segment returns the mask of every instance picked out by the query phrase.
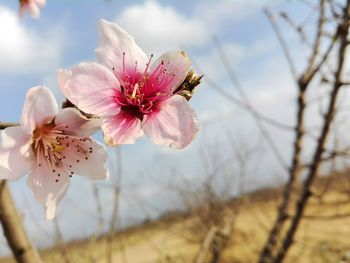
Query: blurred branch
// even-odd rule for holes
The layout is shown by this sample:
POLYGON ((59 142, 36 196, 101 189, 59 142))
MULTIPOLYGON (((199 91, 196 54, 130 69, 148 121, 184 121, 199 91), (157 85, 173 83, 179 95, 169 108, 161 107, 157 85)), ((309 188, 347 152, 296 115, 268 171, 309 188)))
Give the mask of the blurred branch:
POLYGON ((65 263, 71 263, 71 262, 68 255, 68 250, 65 244, 61 231, 59 226, 57 217, 55 217, 53 221, 55 228, 55 236, 56 242, 57 242, 61 252, 61 254, 65 263))
POLYGON ((194 262, 197 263, 202 263, 206 262, 206 258, 208 251, 212 251, 210 263, 219 263, 223 251, 231 234, 232 230, 233 222, 233 215, 227 211, 223 215, 224 218, 223 221, 224 222, 222 228, 218 226, 212 226, 207 233, 201 245, 200 249, 194 262))
POLYGON ((6 128, 14 126, 18 126, 19 125, 18 123, 6 122, 0 122, 0 130, 2 130, 6 128))
MULTIPOLYGON (((301 171, 301 167, 300 163, 302 147, 302 140, 305 133, 304 130, 304 118, 306 107, 306 91, 315 75, 319 72, 322 66, 328 58, 330 53, 333 48, 336 41, 339 30, 337 29, 331 42, 318 63, 316 61, 320 51, 321 39, 323 32, 325 17, 325 0, 319 0, 319 17, 317 25, 315 40, 314 41, 311 55, 305 71, 301 74, 300 78, 296 78, 294 66, 291 59, 290 53, 282 34, 274 20, 271 13, 267 8, 265 11, 270 21, 283 49, 291 69, 293 75, 297 82, 299 91, 298 96, 297 118, 296 133, 293 152, 292 165, 290 170, 288 182, 284 189, 282 202, 278 211, 278 215, 263 249, 260 256, 259 262, 270 262, 273 252, 276 247, 279 236, 286 222, 289 217, 288 213, 288 209, 290 205, 291 196, 297 180, 301 171)), ((288 244, 287 249, 290 248, 288 244)))
POLYGON ((306 35, 304 31, 302 26, 296 24, 286 12, 280 12, 280 17, 282 17, 291 27, 293 29, 300 35, 301 40, 307 44, 309 46, 311 46, 311 44, 306 35))
POLYGON ((217 226, 213 226, 208 232, 204 239, 202 243, 198 254, 195 260, 195 263, 204 263, 209 249, 216 235, 219 231, 219 229, 217 226))
POLYGON ((2 226, 4 234, 15 258, 18 263, 40 263, 41 260, 37 251, 33 246, 30 241, 27 235, 23 226, 21 218, 17 212, 7 184, 6 180, 0 180, 0 219, 2 226))
POLYGON ((233 85, 236 89, 242 100, 247 110, 252 116, 257 126, 266 140, 280 165, 285 169, 288 170, 288 166, 284 160, 282 155, 277 147, 274 142, 270 134, 263 125, 260 117, 256 113, 255 115, 256 111, 253 107, 248 97, 242 88, 239 81, 228 60, 227 56, 224 51, 218 38, 214 38, 214 43, 215 43, 220 55, 220 57, 226 70, 233 85))
POLYGON ((121 149, 119 146, 116 151, 117 151, 117 181, 114 190, 114 199, 111 217, 109 233, 107 239, 107 262, 112 263, 113 263, 113 243, 116 231, 117 231, 117 223, 119 206, 120 202, 120 198, 122 178, 122 160, 121 149))
MULTIPOLYGON (((224 90, 211 79, 206 75, 204 79, 203 80, 207 82, 212 89, 216 91, 226 99, 230 101, 230 102, 243 109, 248 111, 250 110, 252 114, 256 115, 258 117, 265 123, 269 125, 282 130, 289 131, 293 132, 296 129, 292 126, 273 119, 253 109, 248 107, 245 103, 236 98, 232 95, 224 90)), ((203 72, 197 63, 196 64, 193 58, 192 59, 193 63, 198 70, 202 72, 203 72)))
POLYGON ((312 164, 308 173, 299 199, 297 203, 295 215, 291 219, 291 223, 283 240, 277 255, 272 262, 276 263, 283 261, 284 258, 293 242, 294 237, 304 212, 307 203, 311 195, 310 188, 318 172, 321 162, 321 160, 325 145, 330 132, 330 128, 332 123, 335 112, 337 98, 342 84, 342 77, 345 65, 346 50, 349 43, 347 39, 349 31, 350 11, 350 0, 347 0, 346 6, 344 9, 343 19, 342 23, 338 25, 338 30, 340 41, 338 56, 337 69, 335 75, 335 80, 332 91, 326 115, 324 117, 324 121, 323 125, 316 149, 314 153, 312 164))
POLYGON ((281 31, 276 22, 276 18, 267 7, 266 9, 265 7, 264 11, 271 24, 276 36, 277 36, 278 39, 281 47, 288 63, 292 76, 297 83, 298 78, 297 77, 297 73, 296 68, 291 55, 286 41, 281 31))

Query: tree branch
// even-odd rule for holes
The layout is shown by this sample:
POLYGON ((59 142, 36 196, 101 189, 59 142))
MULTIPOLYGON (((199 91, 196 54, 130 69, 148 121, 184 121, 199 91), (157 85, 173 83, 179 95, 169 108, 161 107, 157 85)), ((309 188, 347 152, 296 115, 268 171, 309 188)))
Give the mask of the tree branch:
POLYGON ((9 246, 11 248, 13 255, 18 263, 40 263, 41 260, 37 251, 33 246, 30 241, 27 235, 23 226, 21 218, 17 212, 7 184, 6 180, 0 180, 0 219, 3 230, 9 246))

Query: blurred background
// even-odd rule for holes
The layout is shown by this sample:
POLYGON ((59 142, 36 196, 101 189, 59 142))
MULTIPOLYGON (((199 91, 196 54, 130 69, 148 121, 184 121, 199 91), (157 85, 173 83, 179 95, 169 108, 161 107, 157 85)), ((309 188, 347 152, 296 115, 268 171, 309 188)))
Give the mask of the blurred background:
MULTIPOLYGON (((192 107, 196 110, 201 129, 195 141, 184 150, 174 150, 154 145, 145 137, 135 144, 109 149, 110 180, 103 182, 92 182, 83 177, 73 177, 68 193, 59 206, 57 218, 53 221, 46 221, 43 207, 37 204, 24 179, 9 184, 30 239, 40 250, 45 262, 256 262, 275 220, 284 185, 288 179, 295 137, 298 88, 296 78, 307 68, 312 51, 320 14, 319 1, 313 0, 218 0, 175 1, 89 0, 50 0, 42 10, 40 19, 33 19, 28 15, 20 18, 18 14, 19 2, 14 0, 2 0, 0 6, 0 121, 15 122, 19 120, 26 91, 35 85, 47 85, 62 103, 64 99, 57 86, 56 71, 84 61, 96 61, 94 52, 98 42, 98 22, 101 18, 117 23, 132 35, 147 55, 153 54, 157 57, 168 50, 184 50, 190 55, 195 72, 205 75, 191 101, 192 107), (291 56, 295 70, 287 59, 291 56), (282 45, 279 33, 283 36, 282 45)), ((332 154, 336 146, 346 150, 323 163, 312 189, 317 193, 311 199, 286 262, 350 262, 350 208, 349 204, 350 188, 347 172, 348 165, 346 147, 349 143, 349 113, 348 88, 343 88, 338 98, 337 113, 327 144, 332 154)), ((305 128, 308 132, 303 141, 302 166, 311 160, 323 122, 323 117, 327 107, 336 65, 336 52, 330 54, 326 65, 309 85, 307 97, 308 107, 305 117, 305 128)), ((326 16, 330 17, 325 24, 323 34, 326 40, 320 44, 320 53, 325 51, 340 18, 344 1, 325 1, 326 16)), ((9 248, 0 230, 0 262, 13 262, 9 248)), ((346 55, 344 75, 349 77, 349 60, 346 55)), ((300 183, 308 175, 301 172, 300 183)), ((95 137, 102 142, 101 133, 95 137)))

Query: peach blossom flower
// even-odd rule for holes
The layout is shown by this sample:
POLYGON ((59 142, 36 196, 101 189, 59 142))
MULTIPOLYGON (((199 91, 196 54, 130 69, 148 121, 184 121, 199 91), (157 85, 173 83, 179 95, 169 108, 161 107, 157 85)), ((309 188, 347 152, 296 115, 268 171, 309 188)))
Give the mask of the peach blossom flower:
POLYGON ((99 116, 102 121, 102 127, 105 137, 105 142, 110 145, 125 144, 133 143, 145 133, 153 143, 178 148, 182 148, 186 146, 193 140, 199 129, 194 112, 184 97, 178 95, 177 89, 186 77, 190 69, 191 63, 185 52, 167 52, 152 63, 153 55, 149 59, 130 35, 115 24, 101 20, 100 25, 100 42, 96 52, 100 63, 82 63, 67 70, 58 70, 58 78, 60 87, 65 96, 80 109, 85 112, 99 116))
POLYGON ((21 16, 27 11, 28 11, 33 18, 39 18, 40 16, 40 8, 41 8, 46 4, 46 0, 20 0, 20 7, 19 12, 21 16))
POLYGON ((20 126, 6 128, 1 132, 0 157, 0 179, 16 180, 29 173, 27 183, 34 193, 36 200, 46 206, 46 217, 51 220, 55 215, 56 207, 68 190, 70 178, 75 174, 84 175, 92 179, 107 179, 108 171, 105 166, 106 160, 106 152, 102 146, 89 137, 98 127, 98 121, 85 118, 79 111, 73 108, 67 108, 58 112, 57 102, 48 88, 40 86, 31 88, 26 95, 20 126))

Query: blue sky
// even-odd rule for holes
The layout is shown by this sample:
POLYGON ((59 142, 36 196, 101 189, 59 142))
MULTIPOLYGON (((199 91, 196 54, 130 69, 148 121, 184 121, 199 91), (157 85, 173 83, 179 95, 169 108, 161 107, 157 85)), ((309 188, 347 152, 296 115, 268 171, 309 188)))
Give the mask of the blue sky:
MULTIPOLYGON (((0 121, 19 121, 26 90, 37 85, 46 85, 54 92, 60 102, 63 98, 57 86, 55 73, 58 68, 65 68, 84 61, 94 61, 98 37, 97 23, 102 18, 117 23, 135 37, 137 43, 149 54, 159 55, 168 50, 185 49, 207 77, 213 80, 223 89, 236 95, 212 41, 214 35, 218 37, 246 92, 257 109, 267 115, 291 125, 294 123, 295 89, 281 50, 262 9, 266 5, 275 11, 286 10, 299 21, 306 16, 308 7, 291 1, 228 0, 214 1, 209 0, 187 1, 145 1, 93 0, 87 1, 49 0, 40 17, 37 21, 27 16, 19 19, 17 15, 18 3, 14 0, 4 0, 0 4, 0 121)), ((245 182, 245 189, 252 190, 262 186, 281 183, 285 177, 263 140, 250 116, 217 93, 216 94, 205 81, 200 86, 191 103, 197 113, 202 129, 196 140, 185 150, 176 151, 153 145, 145 137, 133 145, 122 146, 120 150, 122 155, 122 181, 121 226, 159 215, 162 211, 182 207, 182 201, 172 186, 179 184, 193 190, 219 163, 230 162, 220 168, 220 174, 226 174, 230 183, 230 191, 233 195, 237 190, 237 176, 239 169, 232 148, 228 141, 233 141, 237 151, 252 151, 245 182)), ((74 178, 70 190, 58 209, 58 220, 66 239, 83 237, 96 231, 97 220, 91 182, 82 178, 74 178)), ((14 196, 32 239, 41 246, 52 243, 53 223, 45 221, 43 208, 36 204, 31 192, 22 180, 11 184, 14 196)), ((117 181, 115 149, 110 149, 111 181, 96 184, 100 191, 105 219, 108 220, 112 206, 112 192, 110 186, 117 181)), ((296 34, 283 22, 282 29, 298 64, 298 68, 302 69, 306 54, 296 34)), ((289 160, 292 138, 291 134, 268 127, 285 159, 289 160)), ((216 184, 220 192, 225 184, 219 176, 216 184)), ((0 242, 0 254, 8 253, 5 244, 0 242)))

